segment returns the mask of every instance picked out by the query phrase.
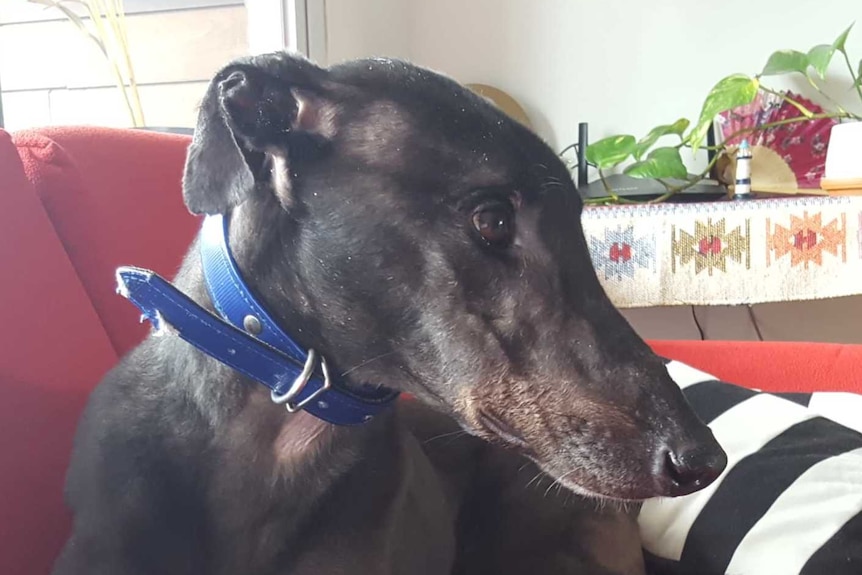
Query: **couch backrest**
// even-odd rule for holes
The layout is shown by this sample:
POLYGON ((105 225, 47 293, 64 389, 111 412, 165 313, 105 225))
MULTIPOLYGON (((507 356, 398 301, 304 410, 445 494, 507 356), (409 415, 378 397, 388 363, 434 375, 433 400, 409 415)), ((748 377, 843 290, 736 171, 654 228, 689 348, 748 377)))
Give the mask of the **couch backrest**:
POLYGON ((116 295, 114 272, 119 265, 135 265, 155 270, 169 279, 173 277, 199 226, 199 221, 187 211, 182 201, 181 178, 189 137, 144 131, 98 128, 52 128, 14 133, 14 138, 27 176, 44 206, 118 355, 122 355, 142 339, 149 326, 136 323, 137 312, 128 302, 116 295))
POLYGON ((116 353, 46 211, 25 176, 17 151, 7 133, 0 132, 0 268, 3 277, 0 304, 0 487, 0 572, 7 574, 45 574, 68 531, 69 518, 62 504, 63 479, 78 415, 94 382, 116 361, 116 353))

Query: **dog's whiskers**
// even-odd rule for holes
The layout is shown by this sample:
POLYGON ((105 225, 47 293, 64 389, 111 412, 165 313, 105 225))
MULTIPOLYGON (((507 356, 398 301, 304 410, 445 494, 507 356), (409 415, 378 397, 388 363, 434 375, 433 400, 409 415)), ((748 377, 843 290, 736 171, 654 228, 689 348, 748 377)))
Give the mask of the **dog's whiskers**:
POLYGON ((575 472, 579 468, 574 468, 564 474, 558 478, 556 478, 546 490, 543 497, 546 497, 550 491, 554 486, 558 486, 558 494, 563 486, 562 481, 569 475, 575 472))
POLYGON ((553 488, 557 485, 562 485, 556 480, 555 480, 551 482, 551 483, 545 491, 542 498, 547 497, 547 496, 553 488))
POLYGON ((400 349, 395 349, 371 358, 364 361, 356 365, 345 371, 340 376, 343 377, 358 369, 364 367, 373 362, 394 354, 398 352, 400 349))
POLYGON ((536 484, 537 489, 540 486, 541 482, 541 478, 543 477, 544 473, 543 471, 540 471, 526 484, 525 489, 529 488, 537 479, 539 480, 536 484))
POLYGON ((423 441, 423 444, 427 444, 433 441, 450 437, 454 439, 467 434, 467 432, 463 430, 457 430, 459 431, 450 432, 438 435, 430 438, 423 441))

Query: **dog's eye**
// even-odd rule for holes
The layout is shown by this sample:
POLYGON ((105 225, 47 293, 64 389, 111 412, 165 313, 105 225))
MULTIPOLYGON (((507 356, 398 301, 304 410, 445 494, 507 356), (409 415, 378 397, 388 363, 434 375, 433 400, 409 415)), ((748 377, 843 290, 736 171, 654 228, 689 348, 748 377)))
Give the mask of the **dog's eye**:
POLYGON ((501 248, 507 247, 511 244, 514 237, 514 213, 511 205, 501 203, 480 206, 473 214, 472 219, 474 227, 484 241, 491 246, 501 248))

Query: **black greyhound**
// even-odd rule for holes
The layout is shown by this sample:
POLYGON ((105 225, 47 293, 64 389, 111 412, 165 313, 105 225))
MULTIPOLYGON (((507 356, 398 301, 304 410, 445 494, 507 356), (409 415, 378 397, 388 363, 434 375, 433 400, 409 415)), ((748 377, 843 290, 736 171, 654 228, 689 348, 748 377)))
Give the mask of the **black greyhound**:
MULTIPOLYGON (((351 427, 331 423, 295 406, 291 414, 269 400, 275 395, 246 374, 175 335, 163 316, 161 337, 153 334, 119 364, 95 390, 79 427, 67 487, 75 528, 55 568, 56 575, 386 573, 433 574, 456 572, 639 573, 642 569, 630 516, 572 502, 570 494, 626 501, 690 493, 712 482, 727 461, 708 428, 695 417, 663 365, 612 306, 596 279, 580 224, 581 202, 565 166, 537 136, 452 80, 403 62, 375 59, 324 68, 281 52, 237 60, 218 72, 205 95, 185 168, 184 195, 189 210, 227 220, 227 245, 248 290, 299 345, 322 356, 340 389, 312 397, 319 412, 330 397, 382 398, 391 390, 414 395, 351 427), (530 476, 567 489, 546 498, 525 487, 530 476)), ((205 277, 198 238, 176 279, 176 287, 214 314, 212 278, 205 277)), ((240 324, 250 338, 262 329, 258 317, 240 324)))

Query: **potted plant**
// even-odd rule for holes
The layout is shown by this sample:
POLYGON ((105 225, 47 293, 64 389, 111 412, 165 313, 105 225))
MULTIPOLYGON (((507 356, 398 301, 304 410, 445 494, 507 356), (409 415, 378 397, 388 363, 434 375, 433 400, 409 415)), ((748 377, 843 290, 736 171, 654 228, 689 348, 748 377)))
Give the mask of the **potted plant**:
MULTIPOLYGON (((835 137, 830 146, 827 163, 832 162, 832 158, 859 157, 862 149, 862 115, 838 105, 823 89, 827 68, 839 55, 846 65, 852 86, 862 105, 862 60, 855 66, 846 49, 846 42, 853 26, 851 25, 833 43, 814 46, 806 52, 794 50, 780 50, 773 53, 760 73, 754 76, 734 74, 720 80, 707 95, 696 124, 685 118, 654 128, 641 138, 626 134, 604 138, 587 147, 586 160, 596 168, 607 193, 606 197, 589 199, 587 203, 641 203, 618 196, 607 183, 604 173, 628 161, 623 173, 636 178, 652 178, 663 185, 667 192, 649 202, 661 202, 703 180, 713 173, 717 163, 728 158, 729 147, 724 141, 712 147, 712 159, 701 173, 692 175, 688 173, 681 156, 683 148, 696 152, 704 147, 707 135, 718 115, 752 103, 759 94, 767 94, 787 102, 799 111, 797 116, 741 130, 730 135, 726 142, 750 132, 770 129, 795 123, 830 119, 840 122, 833 129, 835 137), (799 75, 829 104, 821 111, 812 111, 802 99, 772 89, 764 84, 764 78, 789 74, 799 75), (851 151, 841 150, 841 146, 852 146, 851 151), (671 179, 683 182, 679 184, 670 184, 671 179), (674 143, 668 143, 666 138, 672 138, 674 143)), ((850 172, 841 172, 843 178, 849 173, 862 180, 862 162, 856 160, 850 172)))
POLYGON ((30 2, 58 10, 88 38, 96 44, 109 66, 128 113, 130 122, 133 127, 144 127, 144 116, 129 50, 125 19, 123 0, 26 0, 30 2), (84 17, 78 14, 83 7, 84 17))

